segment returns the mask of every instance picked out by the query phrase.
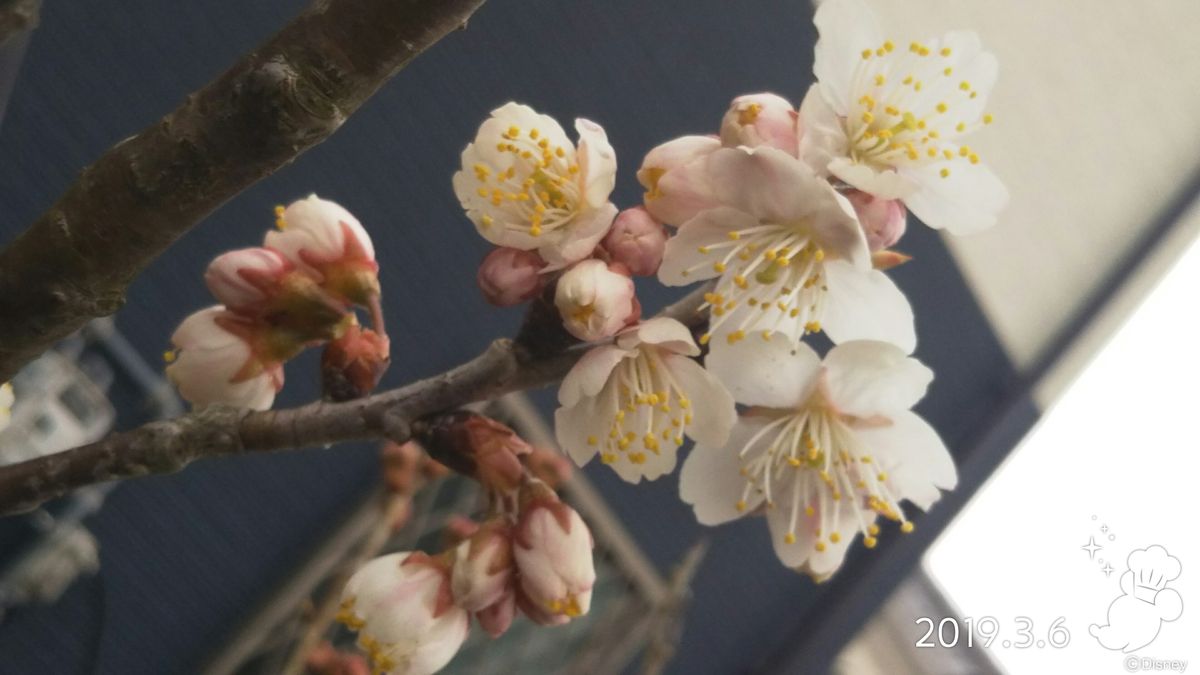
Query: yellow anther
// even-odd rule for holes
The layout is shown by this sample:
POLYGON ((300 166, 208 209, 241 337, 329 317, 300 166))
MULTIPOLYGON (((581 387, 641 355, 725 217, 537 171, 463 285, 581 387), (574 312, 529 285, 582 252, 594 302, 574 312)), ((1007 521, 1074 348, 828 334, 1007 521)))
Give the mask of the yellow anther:
POLYGON ((883 43, 884 50, 888 52, 892 52, 895 48, 894 42, 888 40, 883 43))
POLYGON ((176 360, 177 356, 177 352, 174 350, 167 350, 163 352, 162 357, 163 361, 167 363, 172 363, 176 360))
POLYGON ((718 273, 723 273, 726 269, 725 263, 719 261, 713 264, 713 270, 718 273))
POLYGON ((494 223, 494 219, 488 215, 483 215, 481 218, 481 223, 485 228, 490 226, 494 223))
POLYGON ((710 252, 710 248, 707 246, 698 246, 697 251, 701 254, 707 254, 710 252))
POLYGON ((972 164, 978 164, 980 160, 979 156, 975 153, 969 154, 969 162, 972 164))
POLYGON ((802 465, 802 462, 798 458, 794 457, 788 457, 788 463, 794 467, 798 467, 802 465))
POLYGON ((729 231, 726 236, 731 240, 739 240, 741 236, 740 232, 736 231, 729 231))
POLYGON ((814 548, 818 552, 824 552, 827 548, 825 543, 821 541, 817 541, 814 548))
POLYGON ((874 536, 865 536, 863 542, 864 546, 869 549, 875 548, 878 542, 874 536))
POLYGON ((950 170, 947 168, 942 168, 939 173, 942 178, 948 178, 950 174, 950 170))
POLYGON ((952 53, 951 48, 947 47, 943 47, 940 51, 940 53, 943 57, 947 57, 951 55, 952 53))
POLYGON ((971 87, 970 83, 964 80, 959 84, 959 89, 963 91, 970 91, 971 87))
MULTIPOLYGON (((875 76, 874 80, 875 86, 881 86, 885 84, 886 80, 884 75, 880 74, 875 76)), ((883 56, 882 52, 878 55, 883 56)))
POLYGON ((956 131, 960 133, 964 132, 966 127, 965 123, 960 122, 956 126, 956 131))
POLYGON ((745 338, 745 334, 744 330, 739 329, 731 333, 727 336, 727 341, 729 344, 733 344, 745 338))
POLYGON ((870 112, 864 112, 861 117, 863 124, 871 124, 874 120, 874 115, 870 112))
POLYGON ((946 67, 943 72, 945 76, 951 76, 953 72, 953 68, 951 67, 946 67))
POLYGON ((698 341, 702 345, 707 345, 711 338, 711 333, 705 333, 700 336, 698 341))
POLYGON ((915 528, 914 524, 910 521, 904 521, 900 527, 901 532, 906 533, 911 533, 915 528))
POLYGON ((736 511, 743 512, 747 508, 747 504, 745 500, 738 500, 735 505, 736 511))
POLYGON ((947 112, 948 108, 947 104, 943 102, 939 102, 936 107, 937 113, 943 113, 947 112))
POLYGON ((815 511, 814 507, 810 506, 806 506, 804 511, 806 516, 811 517, 815 517, 815 511))
POLYGON ((954 158, 954 154, 952 150, 944 150, 943 155, 947 160, 952 159, 954 158))
POLYGON ((743 276, 739 274, 734 277, 734 283, 740 288, 744 289, 748 288, 748 283, 747 279, 743 276))
POLYGON ((738 116, 738 123, 743 126, 753 124, 759 116, 763 108, 762 104, 756 103, 752 103, 745 108, 739 111, 738 116))
POLYGON ((880 528, 875 524, 873 523, 868 526, 867 531, 868 535, 876 536, 880 533, 880 528))
POLYGON ((588 445, 596 445, 598 444, 598 440, 596 436, 594 435, 590 435, 587 437, 587 441, 588 445))
POLYGON ((895 116, 900 115, 900 111, 895 107, 890 105, 885 107, 885 112, 890 115, 895 116))
POLYGON ((862 58, 865 60, 870 59, 873 53, 871 49, 864 49, 861 53, 862 58))
POLYGON ((983 123, 986 124, 990 124, 992 123, 994 118, 991 114, 985 114, 982 119, 983 123))
POLYGON ((794 533, 788 532, 783 539, 786 544, 794 544, 796 541, 796 537, 794 533))
POLYGON ((274 208, 274 215, 278 218, 282 218, 286 210, 284 206, 280 205, 276 205, 274 208))
POLYGON ((514 138, 519 135, 520 131, 517 126, 513 125, 508 128, 506 135, 510 138, 514 138))
POLYGON ((832 532, 829 536, 830 541, 833 543, 838 543, 840 540, 840 534, 837 532, 832 532))

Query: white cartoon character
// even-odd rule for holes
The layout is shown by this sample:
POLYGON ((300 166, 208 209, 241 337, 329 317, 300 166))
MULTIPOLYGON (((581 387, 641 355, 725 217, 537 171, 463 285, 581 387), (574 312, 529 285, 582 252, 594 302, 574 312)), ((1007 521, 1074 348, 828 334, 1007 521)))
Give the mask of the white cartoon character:
POLYGON ((1176 591, 1165 586, 1181 574, 1181 562, 1170 554, 1161 546, 1155 545, 1144 549, 1133 551, 1128 558, 1128 570, 1120 577, 1120 585, 1123 595, 1113 601, 1107 612, 1108 624, 1103 626, 1095 624, 1090 626, 1089 633, 1105 648, 1129 653, 1148 645, 1157 637, 1162 622, 1174 621, 1181 616, 1183 608, 1182 599, 1176 591))

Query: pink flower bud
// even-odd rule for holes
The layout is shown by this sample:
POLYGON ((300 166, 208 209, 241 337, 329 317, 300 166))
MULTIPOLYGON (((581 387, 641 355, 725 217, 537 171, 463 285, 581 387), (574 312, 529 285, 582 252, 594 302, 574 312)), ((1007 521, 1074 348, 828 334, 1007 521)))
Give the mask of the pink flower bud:
POLYGON ((343 401, 364 397, 373 391, 390 364, 390 342, 386 335, 381 335, 370 329, 355 324, 349 326, 342 335, 326 345, 322 355, 321 368, 323 391, 330 400, 343 401))
POLYGON ((632 322, 636 321, 641 306, 636 303, 634 285, 632 279, 599 260, 589 259, 576 264, 559 279, 555 295, 555 302, 567 331, 580 340, 593 341, 613 335, 632 322))
POLYGON ((645 189, 644 202, 647 209, 660 221, 674 225, 680 225, 701 211, 719 206, 708 174, 706 157, 721 147, 721 140, 714 136, 685 136, 671 140, 652 149, 647 153, 637 174, 638 179, 645 189))
POLYGON ((359 644, 368 652, 376 672, 415 675, 431 675, 446 665, 462 645, 469 629, 469 614, 452 603, 448 562, 419 552, 386 555, 370 561, 354 574, 345 588, 338 620, 359 633, 359 644))
POLYGON ((576 511, 560 501, 548 487, 536 480, 522 487, 520 498, 520 514, 514 537, 514 554, 519 573, 519 587, 518 604, 530 618, 540 623, 556 623, 586 614, 589 610, 592 590, 596 577, 592 555, 592 537, 586 525, 576 511))
POLYGON ((179 390, 182 397, 198 408, 219 404, 263 410, 270 407, 276 394, 283 385, 282 361, 299 350, 299 346, 284 347, 272 343, 268 327, 248 321, 217 305, 194 313, 185 319, 171 337, 177 351, 168 352, 169 365, 165 373, 179 390), (269 353, 277 349, 283 353, 269 353))
POLYGON ((497 602, 474 614, 481 626, 493 639, 503 635, 511 625, 516 613, 516 593, 510 588, 497 602))
POLYGON ((516 490, 520 485, 524 472, 519 456, 531 452, 531 447, 510 428, 494 420, 470 411, 460 410, 426 419, 418 432, 419 440, 432 456, 452 467, 457 472, 474 477, 487 489, 503 493, 516 490))
POLYGON ((720 140, 725 147, 747 146, 752 147, 767 146, 774 147, 797 157, 799 152, 800 124, 798 111, 785 99, 772 93, 761 93, 740 96, 734 99, 721 124, 720 140))
POLYGON ((356 304, 367 305, 372 297, 379 295, 378 266, 372 241, 360 222, 344 208, 331 201, 320 199, 314 194, 305 199, 298 200, 285 208, 277 207, 277 231, 268 232, 265 239, 265 246, 277 250, 294 264, 315 274, 325 289, 339 295, 356 304))
POLYGON ((666 229, 644 207, 633 207, 619 213, 611 229, 600 245, 612 261, 625 265, 634 276, 651 276, 656 274, 662 260, 667 238, 666 229))
POLYGON ((455 603, 466 610, 475 612, 481 611, 501 600, 509 588, 513 575, 513 560, 510 528, 504 520, 496 519, 484 523, 477 532, 456 547, 452 572, 452 589, 455 603))
POLYGON ((540 271, 546 264, 534 251, 524 251, 512 248, 497 248, 490 252, 481 262, 477 276, 477 283, 485 298, 491 304, 502 307, 517 305, 535 297, 544 286, 544 278, 540 271))
POLYGON ((263 248, 248 248, 224 253, 211 262, 205 273, 206 284, 215 297, 231 311, 252 315, 268 304, 280 292, 284 276, 295 267, 282 255, 274 250, 263 248))
POLYGON ((871 251, 877 251, 889 248, 901 238, 906 229, 906 208, 900 200, 890 200, 877 198, 867 193, 857 190, 850 190, 844 195, 850 202, 854 208, 868 242, 871 251))

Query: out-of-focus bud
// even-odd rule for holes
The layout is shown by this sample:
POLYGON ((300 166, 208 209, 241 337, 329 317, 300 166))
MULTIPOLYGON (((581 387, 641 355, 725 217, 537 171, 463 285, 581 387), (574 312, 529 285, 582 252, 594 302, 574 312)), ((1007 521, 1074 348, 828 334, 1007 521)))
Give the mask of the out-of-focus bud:
POLYGON ((643 207, 633 207, 619 213, 612 227, 600 245, 608 255, 610 260, 623 264, 634 276, 653 276, 657 271, 661 263, 667 239, 666 229, 643 207))
POLYGON ((370 668, 367 662, 361 655, 348 653, 337 650, 330 641, 323 641, 310 652, 305 661, 305 667, 307 675, 370 675, 370 668))
POLYGON ((881 250, 872 252, 872 263, 874 268, 881 271, 885 271, 906 263, 912 260, 912 256, 891 250, 881 250))
POLYGON ((488 607, 476 613, 475 616, 482 628, 494 639, 505 633, 511 625, 516 613, 516 594, 510 587, 499 600, 488 607))
POLYGON ((265 239, 265 246, 277 250, 294 264, 315 274, 323 288, 356 304, 367 306, 379 295, 378 266, 372 241, 360 222, 344 208, 331 201, 321 199, 314 195, 295 201, 286 208, 276 207, 276 231, 269 232, 265 239))
POLYGON ((321 363, 323 391, 328 400, 345 401, 364 397, 372 392, 390 364, 390 340, 386 337, 354 323, 347 327, 342 335, 328 343, 323 352, 321 363))
POLYGON ((426 425, 416 429, 422 444, 433 457, 461 474, 475 477, 486 488, 500 492, 513 492, 520 486, 523 473, 520 456, 530 453, 531 447, 510 428, 494 420, 470 411, 457 411, 436 417, 426 425))
POLYGON ((480 529, 480 524, 470 518, 458 514, 454 514, 449 517, 443 529, 443 539, 447 548, 454 547, 470 538, 480 529))
POLYGON ((471 612, 481 611, 499 601, 509 588, 513 573, 511 529, 502 517, 485 522, 476 533, 456 547, 452 572, 452 591, 457 605, 471 612))
POLYGON ((782 150, 793 156, 798 156, 801 131, 799 114, 789 101, 777 95, 769 93, 742 95, 734 99, 722 121, 720 134, 722 145, 729 147, 746 146, 750 147, 769 146, 782 150))
POLYGON ((477 276, 477 283, 486 300, 491 304, 501 307, 513 306, 529 300, 537 296, 544 286, 545 278, 540 272, 547 264, 534 252, 505 247, 494 249, 481 262, 477 276))
POLYGON ((359 645, 368 652, 375 671, 395 675, 431 675, 445 666, 459 649, 468 634, 469 613, 453 604, 450 586, 449 561, 442 557, 433 558, 420 552, 386 555, 370 561, 353 575, 345 588, 338 620, 359 633, 359 645))
POLYGON ((850 190, 844 195, 853 206, 862 227, 871 251, 879 251, 891 247, 901 238, 906 229, 906 208, 900 200, 880 199, 862 191, 850 190))
POLYGON ((570 477, 574 467, 571 461, 558 451, 542 447, 534 447, 532 451, 525 459, 525 465, 534 476, 552 488, 557 488, 570 477))
POLYGON ((629 276, 618 271, 620 267, 612 267, 600 260, 585 260, 575 265, 559 279, 555 294, 555 302, 567 331, 580 340, 593 341, 614 335, 628 325, 637 321, 641 306, 636 303, 634 284, 629 276))
POLYGON ((219 305, 195 312, 183 321, 171 338, 175 349, 165 355, 170 363, 165 374, 178 389, 182 397, 198 408, 218 404, 264 410, 270 407, 276 394, 283 385, 282 362, 299 352, 301 346, 263 325, 252 322, 229 312, 219 305))
POLYGON ((520 495, 520 515, 514 535, 513 551, 519 573, 518 606, 535 622, 546 624, 560 623, 587 613, 590 607, 591 596, 596 577, 592 553, 593 542, 589 529, 575 510, 559 500, 552 490, 539 481, 531 481, 522 487, 520 495))
POLYGON ((425 456, 424 451, 414 442, 410 441, 402 444, 387 442, 381 452, 381 458, 382 470, 385 484, 390 491, 403 494, 412 494, 416 488, 416 477, 425 456))

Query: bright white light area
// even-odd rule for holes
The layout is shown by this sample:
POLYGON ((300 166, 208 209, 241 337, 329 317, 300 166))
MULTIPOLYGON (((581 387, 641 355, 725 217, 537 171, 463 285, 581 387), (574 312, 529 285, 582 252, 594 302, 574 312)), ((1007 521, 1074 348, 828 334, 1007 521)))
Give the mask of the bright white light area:
MULTIPOLYGON (((1200 672, 1200 537, 1197 533, 1200 495, 1200 245, 1194 244, 971 502, 929 552, 925 565, 964 617, 995 616, 1000 631, 988 651, 1010 673, 1117 673, 1143 669, 1129 658, 1189 661, 1188 670, 1200 672), (1109 607, 1123 594, 1118 585, 1130 552, 1159 544, 1181 562, 1182 574, 1167 585, 1182 597, 1183 611, 1178 620, 1163 623, 1155 640, 1130 654, 1108 650, 1089 634, 1090 624, 1109 625, 1109 607), (1066 647, 1038 646, 1059 616, 1071 635, 1066 647), (1034 647, 1003 647, 1003 642, 1020 643, 1018 616, 1031 619, 1034 647), (1101 547, 1093 555, 1082 548, 1091 540, 1101 547), (1113 568, 1109 577, 1102 570, 1106 562, 1113 568)), ((1129 597, 1130 607, 1113 607, 1112 626, 1136 641, 1141 631, 1152 631, 1155 606, 1129 597)))

